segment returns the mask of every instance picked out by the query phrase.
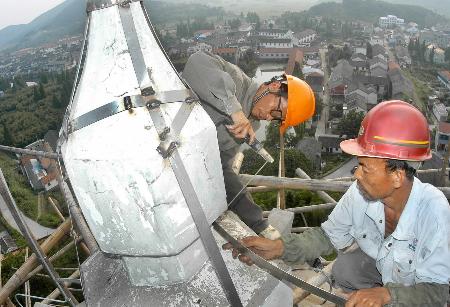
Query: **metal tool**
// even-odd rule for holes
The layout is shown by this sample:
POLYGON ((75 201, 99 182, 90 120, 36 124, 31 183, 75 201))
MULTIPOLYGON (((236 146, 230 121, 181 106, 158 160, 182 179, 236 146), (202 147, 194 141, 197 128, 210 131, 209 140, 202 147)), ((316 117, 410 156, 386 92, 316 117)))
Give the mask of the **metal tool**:
POLYGON ((260 268, 282 281, 286 281, 311 293, 315 295, 325 299, 339 306, 344 306, 346 302, 346 299, 315 286, 310 284, 303 280, 288 273, 277 267, 273 264, 265 260, 243 245, 237 240, 233 237, 223 228, 215 221, 213 224, 216 231, 226 240, 232 244, 234 248, 238 249, 239 253, 247 256, 260 268))
MULTIPOLYGON (((255 138, 251 144, 250 141, 250 137, 248 134, 243 140, 242 138, 243 141, 266 161, 269 163, 273 163, 274 161, 273 157, 264 149, 262 144, 259 140, 255 138)), ((225 125, 233 125, 234 123, 230 116, 228 116, 221 122, 225 125)))
POLYGON ((251 144, 250 141, 250 137, 248 136, 247 135, 244 139, 247 144, 266 161, 270 163, 273 163, 274 161, 273 157, 263 148, 263 146, 259 140, 255 138, 251 144))

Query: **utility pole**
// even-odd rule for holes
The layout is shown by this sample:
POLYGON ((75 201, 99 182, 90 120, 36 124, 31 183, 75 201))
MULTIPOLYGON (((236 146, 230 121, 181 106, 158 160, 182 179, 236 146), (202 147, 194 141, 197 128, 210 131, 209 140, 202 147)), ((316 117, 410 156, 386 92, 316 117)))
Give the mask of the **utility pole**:
MULTIPOLYGON (((284 148, 284 136, 281 132, 280 135, 280 145, 279 166, 279 177, 285 177, 285 169, 284 148)), ((278 190, 277 203, 277 208, 282 209, 282 210, 286 209, 285 195, 285 191, 282 187, 278 190)))

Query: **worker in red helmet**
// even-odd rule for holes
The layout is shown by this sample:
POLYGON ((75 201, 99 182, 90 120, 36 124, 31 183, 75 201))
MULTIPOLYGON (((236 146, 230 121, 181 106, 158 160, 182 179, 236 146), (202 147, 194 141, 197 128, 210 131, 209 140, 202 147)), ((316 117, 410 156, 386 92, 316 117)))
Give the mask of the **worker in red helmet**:
POLYGON ((249 137, 251 144, 255 137, 255 132, 259 125, 259 120, 280 121, 280 133, 284 133, 288 127, 295 126, 307 120, 314 114, 315 106, 315 96, 309 85, 304 81, 290 75, 277 76, 262 84, 258 83, 243 72, 240 68, 217 55, 206 52, 197 52, 190 56, 186 64, 182 75, 200 99, 202 105, 216 126, 218 143, 220 152, 226 193, 230 209, 234 212, 251 228, 257 233, 267 238, 278 238, 281 234, 264 219, 261 207, 255 204, 251 196, 244 187, 239 178, 232 168, 232 163, 245 137, 249 137))
MULTIPOLYGON (((422 182, 414 175, 421 162, 430 158, 430 138, 426 119, 415 107, 403 101, 388 101, 379 104, 367 113, 363 120, 357 138, 340 142, 341 149, 345 152, 358 157, 359 164, 354 176, 356 180, 344 195, 321 227, 313 228, 301 234, 289 234, 276 241, 255 237, 243 238, 244 244, 266 259, 282 258, 289 263, 302 263, 337 250, 338 254, 332 272, 336 287, 341 288, 348 298, 347 306, 446 306, 449 292, 450 270, 450 206, 444 194, 434 186, 422 182)), ((242 261, 252 264, 247 256, 239 255, 242 261)), ((233 256, 238 256, 239 252, 233 249, 233 256)), ((230 243, 223 248, 232 248, 230 243)))

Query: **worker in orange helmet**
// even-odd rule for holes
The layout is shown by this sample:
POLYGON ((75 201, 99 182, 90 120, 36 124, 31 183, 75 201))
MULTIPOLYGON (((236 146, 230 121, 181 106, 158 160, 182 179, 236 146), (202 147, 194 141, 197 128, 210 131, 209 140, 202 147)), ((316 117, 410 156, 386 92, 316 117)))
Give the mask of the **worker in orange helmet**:
MULTIPOLYGON (((449 292, 450 270, 450 209, 448 201, 442 192, 432 185, 423 183, 413 175, 424 160, 431 158, 429 128, 426 120, 419 110, 404 101, 388 101, 379 104, 369 111, 363 120, 357 138, 340 142, 341 149, 345 152, 358 157, 359 165, 354 175, 356 180, 340 200, 325 222, 319 227, 313 228, 301 234, 290 234, 275 240, 249 236, 241 241, 245 245, 266 259, 281 258, 290 263, 302 263, 337 250, 338 254, 332 272, 336 287, 341 288, 348 299, 346 306, 446 306, 449 292)), ((251 264, 251 259, 244 255, 239 255, 241 261, 251 264)), ((233 256, 237 257, 239 252, 233 249, 233 256)), ((223 248, 233 248, 229 243, 223 248)))
POLYGON ((307 120, 314 114, 315 106, 315 98, 312 90, 307 83, 293 76, 285 75, 273 78, 267 82, 260 84, 246 75, 242 70, 235 65, 226 61, 219 56, 206 52, 197 52, 190 56, 185 66, 182 76, 199 97, 203 107, 209 115, 216 126, 227 198, 230 209, 236 213, 249 227, 262 236, 274 239, 280 236, 279 232, 266 221, 263 217, 261 208, 255 204, 250 194, 244 188, 237 175, 232 171, 232 163, 244 138, 248 137, 251 144, 255 138, 255 132, 259 125, 259 120, 280 121, 280 133, 284 133, 288 127, 295 126, 307 120))

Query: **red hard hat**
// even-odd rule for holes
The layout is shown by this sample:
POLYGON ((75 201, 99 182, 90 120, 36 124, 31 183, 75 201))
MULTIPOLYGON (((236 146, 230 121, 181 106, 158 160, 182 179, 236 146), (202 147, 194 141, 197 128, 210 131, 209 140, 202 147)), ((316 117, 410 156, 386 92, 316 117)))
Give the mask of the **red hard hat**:
POLYGON ((339 144, 343 151, 351 155, 373 157, 411 161, 423 161, 431 158, 430 145, 430 138, 427 121, 421 112, 410 104, 399 100, 382 102, 369 111, 364 118, 357 138, 343 141, 339 144))

